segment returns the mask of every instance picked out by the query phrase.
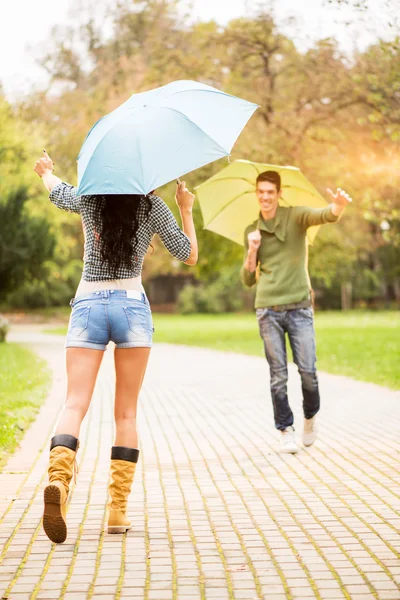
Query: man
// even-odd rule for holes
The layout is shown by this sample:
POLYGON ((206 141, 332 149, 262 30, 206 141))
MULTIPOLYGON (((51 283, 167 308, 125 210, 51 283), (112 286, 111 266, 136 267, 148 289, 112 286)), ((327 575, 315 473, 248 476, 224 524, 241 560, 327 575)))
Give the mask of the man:
POLYGON ((350 196, 340 189, 335 193, 328 189, 332 204, 320 210, 307 207, 283 207, 278 204, 282 194, 280 174, 275 171, 266 171, 257 177, 256 193, 260 206, 260 217, 245 230, 245 261, 241 273, 244 284, 250 287, 256 284, 255 308, 261 337, 264 343, 266 357, 270 367, 271 387, 275 426, 281 433, 281 452, 295 453, 299 450, 295 437, 293 414, 288 401, 287 390, 288 373, 285 338, 287 334, 301 378, 303 397, 304 424, 303 441, 304 446, 311 446, 317 438, 316 415, 320 408, 320 399, 316 369, 316 355, 311 288, 307 265, 307 250, 306 237, 308 227, 337 221, 345 208, 351 201, 350 196))

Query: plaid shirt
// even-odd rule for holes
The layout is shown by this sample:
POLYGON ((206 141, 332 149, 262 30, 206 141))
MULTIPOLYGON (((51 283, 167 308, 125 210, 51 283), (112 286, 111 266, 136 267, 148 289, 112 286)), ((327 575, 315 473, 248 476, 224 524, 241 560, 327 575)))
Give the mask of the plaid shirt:
POLYGON ((76 188, 63 182, 53 188, 49 197, 51 202, 60 209, 81 215, 85 237, 83 280, 88 281, 99 281, 140 277, 145 256, 154 234, 158 234, 168 251, 177 259, 184 262, 188 259, 191 249, 190 241, 186 234, 181 231, 171 211, 160 197, 153 195, 149 195, 152 205, 148 218, 143 202, 139 207, 138 212, 139 226, 135 254, 132 258, 132 264, 130 268, 122 267, 117 271, 117 278, 109 272, 108 266, 101 258, 100 247, 97 241, 98 236, 97 232, 101 230, 101 223, 98 212, 98 204, 89 196, 76 196, 76 188))

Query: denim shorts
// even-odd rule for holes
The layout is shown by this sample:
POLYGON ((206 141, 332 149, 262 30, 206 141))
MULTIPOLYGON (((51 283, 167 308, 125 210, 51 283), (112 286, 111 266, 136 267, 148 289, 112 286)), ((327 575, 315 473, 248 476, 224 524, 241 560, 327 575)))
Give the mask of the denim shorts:
POLYGON ((107 345, 111 341, 115 343, 117 348, 152 347, 153 327, 150 305, 145 294, 138 291, 112 290, 103 290, 74 298, 70 304, 72 308, 65 347, 68 348, 75 347, 99 350, 105 350, 107 345))

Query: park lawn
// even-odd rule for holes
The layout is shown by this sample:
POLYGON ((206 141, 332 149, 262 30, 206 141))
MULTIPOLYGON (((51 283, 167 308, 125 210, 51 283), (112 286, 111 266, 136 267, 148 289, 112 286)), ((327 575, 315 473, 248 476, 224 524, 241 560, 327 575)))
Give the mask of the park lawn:
MULTIPOLYGON (((352 311, 350 312, 317 312, 315 318, 317 337, 318 368, 329 373, 340 374, 400 390, 400 311, 382 312, 352 311)), ((191 345, 259 356, 263 356, 263 347, 259 336, 255 314, 193 315, 188 316, 157 314, 153 314, 155 329, 154 342, 191 345)), ((59 328, 50 332, 66 334, 66 328, 59 328)))
POLYGON ((0 343, 0 467, 2 467, 7 457, 16 447, 28 426, 32 422, 47 394, 51 379, 51 375, 45 361, 37 357, 32 351, 13 343, 0 343))

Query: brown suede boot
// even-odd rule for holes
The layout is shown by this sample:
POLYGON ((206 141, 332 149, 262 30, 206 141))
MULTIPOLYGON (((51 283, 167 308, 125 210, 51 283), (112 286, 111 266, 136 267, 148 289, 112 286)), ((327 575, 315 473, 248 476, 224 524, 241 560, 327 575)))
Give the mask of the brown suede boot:
POLYGON ((69 485, 75 470, 76 453, 79 446, 79 440, 71 435, 61 434, 53 437, 51 441, 49 465, 48 470, 49 482, 44 491, 44 502, 43 525, 45 533, 52 542, 56 543, 60 543, 64 542, 67 536, 66 511, 66 504, 69 492, 69 485))
POLYGON ((120 446, 113 446, 111 454, 111 482, 109 486, 110 501, 109 506, 108 533, 124 533, 129 529, 131 525, 126 516, 127 503, 131 488, 139 456, 139 450, 120 446))

